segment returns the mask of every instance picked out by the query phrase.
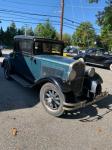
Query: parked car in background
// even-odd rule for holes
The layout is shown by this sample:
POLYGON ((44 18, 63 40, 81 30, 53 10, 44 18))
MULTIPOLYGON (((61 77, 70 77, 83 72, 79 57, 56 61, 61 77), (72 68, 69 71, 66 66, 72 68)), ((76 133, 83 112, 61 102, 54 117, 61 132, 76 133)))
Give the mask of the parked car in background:
POLYGON ((63 56, 68 57, 73 57, 79 54, 80 53, 82 52, 80 51, 75 47, 73 46, 68 46, 64 49, 63 56))
POLYGON ((76 59, 83 58, 86 63, 92 65, 94 65, 110 69, 112 72, 112 56, 109 52, 104 49, 100 48, 101 49, 95 48, 90 48, 92 49, 88 49, 84 54, 80 54, 74 57, 74 59, 76 59))
POLYGON ((63 57, 63 53, 64 45, 63 41, 54 40, 41 38, 37 38, 32 36, 16 36, 14 39, 14 50, 8 57, 3 60, 2 66, 4 69, 4 75, 6 79, 12 78, 21 84, 25 87, 37 87, 41 103, 47 112, 54 116, 61 116, 65 110, 68 111, 81 108, 94 103, 98 101, 107 96, 107 93, 105 92, 102 93, 102 85, 101 85, 103 81, 100 76, 96 73, 94 68, 90 68, 89 70, 85 70, 85 63, 82 61, 63 57))

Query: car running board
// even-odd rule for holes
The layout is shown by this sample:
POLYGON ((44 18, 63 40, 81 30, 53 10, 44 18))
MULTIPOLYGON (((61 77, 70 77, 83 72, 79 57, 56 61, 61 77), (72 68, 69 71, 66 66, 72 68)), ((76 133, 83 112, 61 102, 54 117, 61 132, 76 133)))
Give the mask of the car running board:
POLYGON ((9 76, 24 87, 32 88, 34 85, 35 84, 32 84, 27 81, 21 77, 15 74, 9 76))

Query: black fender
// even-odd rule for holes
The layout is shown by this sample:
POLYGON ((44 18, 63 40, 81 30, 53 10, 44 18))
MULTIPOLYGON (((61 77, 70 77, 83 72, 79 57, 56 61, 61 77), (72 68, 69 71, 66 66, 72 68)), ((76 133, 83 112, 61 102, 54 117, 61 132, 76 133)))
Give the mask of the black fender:
POLYGON ((95 73, 94 77, 90 77, 86 75, 84 80, 83 89, 83 94, 84 92, 87 96, 88 91, 92 93, 96 94, 97 90, 99 92, 98 95, 101 91, 102 89, 101 86, 102 82, 103 84, 103 79, 101 77, 98 73, 95 73))
POLYGON ((103 80, 101 76, 97 73, 95 73, 94 77, 91 78, 92 82, 94 80, 95 81, 99 84, 102 84, 103 82, 103 80))
POLYGON ((70 91, 70 88, 67 83, 64 83, 62 79, 54 77, 47 77, 43 78, 37 81, 35 81, 35 86, 36 86, 40 88, 46 83, 49 82, 55 84, 59 89, 60 87, 60 90, 64 93, 65 91, 65 93, 70 91))
POLYGON ((13 73, 13 68, 11 59, 8 57, 4 59, 1 65, 2 68, 5 68, 7 66, 9 68, 9 72, 12 73, 13 73))
POLYGON ((10 58, 6 57, 3 61, 2 65, 4 68, 4 64, 6 63, 10 64, 9 63, 11 64, 10 58))
POLYGON ((4 67, 4 64, 7 63, 9 64, 12 69, 13 65, 13 62, 12 64, 13 58, 13 52, 12 52, 6 57, 5 58, 1 64, 1 67, 4 67))
POLYGON ((112 64, 112 59, 108 59, 110 60, 107 60, 104 62, 104 66, 107 68, 109 68, 110 64, 112 64))
POLYGON ((2 69, 4 67, 5 63, 9 63, 9 59, 7 58, 5 58, 1 64, 2 69))

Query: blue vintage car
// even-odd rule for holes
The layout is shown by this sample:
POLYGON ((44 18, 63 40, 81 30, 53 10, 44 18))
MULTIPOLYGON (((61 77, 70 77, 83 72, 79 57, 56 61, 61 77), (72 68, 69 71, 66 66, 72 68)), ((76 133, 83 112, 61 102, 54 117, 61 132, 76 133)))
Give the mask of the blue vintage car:
POLYGON ((54 40, 41 38, 37 38, 32 36, 14 36, 14 49, 12 53, 8 57, 3 60, 2 66, 4 69, 4 74, 6 79, 12 78, 23 85, 25 87, 38 87, 40 95, 40 100, 47 112, 54 116, 61 116, 65 110, 69 111, 80 108, 93 103, 107 96, 107 93, 105 92, 102 93, 102 87, 101 85, 103 81, 100 76, 96 73, 94 68, 88 69, 90 70, 85 70, 85 63, 81 60, 76 60, 64 57, 63 58, 63 53, 64 45, 63 41, 54 40))

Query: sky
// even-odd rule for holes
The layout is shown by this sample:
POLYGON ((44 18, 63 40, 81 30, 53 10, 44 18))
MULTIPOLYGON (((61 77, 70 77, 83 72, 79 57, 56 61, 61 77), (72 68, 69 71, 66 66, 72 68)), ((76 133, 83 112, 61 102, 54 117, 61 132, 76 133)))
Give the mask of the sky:
MULTIPOLYGON (((61 0, 34 0, 30 1, 26 0, 0 0, 0 21, 1 19, 0 27, 2 26, 5 31, 8 25, 10 25, 11 21, 15 21, 17 28, 19 28, 22 26, 32 27, 34 29, 38 23, 44 23, 46 19, 52 20, 51 21, 52 25, 53 25, 59 33, 60 29, 60 6, 61 0), (42 15, 49 15, 47 16, 40 16, 42 15)), ((102 11, 106 5, 105 0, 99 0, 99 3, 95 4, 97 3, 90 4, 89 5, 88 0, 65 0, 64 18, 71 20, 72 20, 77 23, 75 23, 65 20, 64 21, 64 26, 63 30, 65 34, 66 33, 73 34, 73 33, 79 24, 80 23, 86 21, 90 21, 98 34, 100 33, 100 27, 97 25, 96 20, 96 15, 98 11, 102 11)))

